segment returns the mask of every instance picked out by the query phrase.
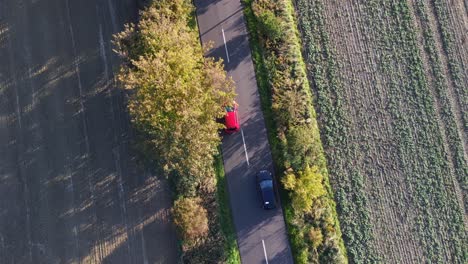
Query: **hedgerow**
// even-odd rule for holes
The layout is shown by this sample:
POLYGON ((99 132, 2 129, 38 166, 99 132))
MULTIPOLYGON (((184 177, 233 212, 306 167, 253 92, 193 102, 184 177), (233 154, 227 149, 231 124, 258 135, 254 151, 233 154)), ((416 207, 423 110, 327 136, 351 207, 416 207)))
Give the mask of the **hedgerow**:
POLYGON ((251 37, 258 82, 263 104, 267 106, 271 105, 271 109, 264 109, 266 116, 274 119, 268 122, 270 130, 275 132, 269 135, 275 161, 281 180, 288 194, 288 198, 284 202, 287 225, 294 256, 297 263, 347 263, 346 252, 342 239, 331 188, 329 183, 327 167, 316 119, 316 115, 312 103, 312 97, 301 52, 301 44, 295 22, 293 4, 288 0, 276 1, 266 0, 244 1, 246 14, 251 37))
MULTIPOLYGON (((236 263, 236 245, 232 236, 232 228, 225 219, 226 209, 220 210, 219 202, 226 206, 223 189, 217 192, 217 187, 224 188, 223 184, 216 184, 217 176, 214 169, 214 156, 218 154, 220 139, 218 132, 220 125, 214 121, 224 115, 221 105, 234 99, 234 84, 223 69, 222 62, 204 57, 197 30, 193 25, 193 6, 189 0, 164 0, 152 2, 147 9, 142 11, 138 25, 126 25, 125 30, 115 36, 116 52, 124 59, 117 78, 128 91, 128 108, 134 126, 138 132, 140 149, 145 157, 153 163, 160 173, 169 178, 175 188, 176 200, 173 209, 174 221, 180 233, 182 252, 182 263, 218 263, 227 262, 236 263)), ((219 179, 224 179, 218 174, 219 179)))

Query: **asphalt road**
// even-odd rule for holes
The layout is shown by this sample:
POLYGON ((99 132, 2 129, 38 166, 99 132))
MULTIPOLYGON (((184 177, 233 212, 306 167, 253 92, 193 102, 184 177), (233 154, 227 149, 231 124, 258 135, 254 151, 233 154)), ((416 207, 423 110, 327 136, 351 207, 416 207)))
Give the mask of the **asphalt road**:
POLYGON ((118 62, 110 43, 111 35, 121 30, 125 23, 137 20, 137 0, 0 0, 0 264, 25 263, 177 263, 177 243, 168 216, 171 197, 165 182, 138 168, 131 146, 132 134, 128 117, 125 112, 123 93, 116 88, 113 72, 118 62))
POLYGON ((201 39, 204 45, 212 41, 213 47, 206 55, 224 59, 225 68, 236 83, 238 95, 236 99, 239 105, 239 113, 242 131, 232 135, 225 136, 222 143, 222 147, 224 163, 234 221, 242 263, 248 264, 265 263, 293 263, 291 252, 289 245, 282 211, 280 207, 274 210, 266 211, 262 209, 260 199, 255 186, 255 173, 262 169, 267 169, 273 172, 273 164, 257 87, 246 27, 241 4, 239 0, 195 0, 201 39))

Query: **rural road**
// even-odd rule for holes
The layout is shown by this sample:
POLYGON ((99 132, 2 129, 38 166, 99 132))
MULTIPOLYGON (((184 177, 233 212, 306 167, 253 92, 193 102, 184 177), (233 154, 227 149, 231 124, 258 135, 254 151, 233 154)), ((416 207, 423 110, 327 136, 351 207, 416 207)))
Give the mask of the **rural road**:
POLYGON ((239 0, 195 0, 197 18, 203 45, 211 41, 214 45, 207 55, 224 60, 225 68, 236 83, 238 96, 236 100, 239 104, 239 113, 242 131, 232 135, 225 136, 222 143, 223 157, 230 198, 230 200, 242 263, 248 264, 267 263, 293 263, 281 207, 270 211, 263 210, 255 185, 255 173, 262 169, 273 171, 273 164, 264 121, 250 50, 242 6, 239 0))
POLYGON ((123 93, 115 88, 114 71, 118 63, 110 42, 112 34, 122 30, 125 23, 136 21, 138 9, 137 0, 0 0, 0 264, 19 263, 43 264, 58 263, 177 263, 177 240, 168 216, 171 199, 167 184, 138 167, 131 147, 133 138, 129 120, 125 110, 123 93))

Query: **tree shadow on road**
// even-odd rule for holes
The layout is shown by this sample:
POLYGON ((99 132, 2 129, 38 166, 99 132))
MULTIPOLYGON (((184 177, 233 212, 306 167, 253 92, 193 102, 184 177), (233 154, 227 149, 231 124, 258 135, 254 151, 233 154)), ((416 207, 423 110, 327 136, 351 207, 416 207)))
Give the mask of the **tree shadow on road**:
MULTIPOLYGON (((218 46, 212 47, 204 54, 209 57, 213 57, 216 59, 222 59, 224 62, 224 69, 228 72, 237 68, 245 60, 250 58, 250 50, 249 41, 247 33, 242 31, 242 28, 245 28, 244 24, 244 20, 242 16, 239 16, 226 27, 224 28, 220 27, 222 22, 210 29, 219 31, 217 34, 217 43, 221 43, 218 46), (230 36, 231 32, 235 32, 236 36, 232 37, 230 36), (225 32, 225 37, 222 36, 222 28, 225 32), (226 43, 223 42, 224 38, 226 39, 226 43), (229 55, 229 61, 228 58, 228 53, 229 55)), ((201 39, 205 47, 210 41, 210 46, 214 40, 206 38, 202 33, 201 39)), ((243 12, 240 8, 237 12, 243 12)))

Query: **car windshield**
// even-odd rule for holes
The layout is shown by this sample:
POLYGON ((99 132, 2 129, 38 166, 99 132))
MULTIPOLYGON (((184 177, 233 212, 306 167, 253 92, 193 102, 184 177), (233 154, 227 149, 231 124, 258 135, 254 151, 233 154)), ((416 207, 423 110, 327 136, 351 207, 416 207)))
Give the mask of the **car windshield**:
POLYGON ((231 106, 225 106, 226 112, 234 112, 235 108, 231 106))
POLYGON ((273 188, 273 185, 272 180, 264 180, 260 182, 260 187, 263 189, 269 188, 273 188))

